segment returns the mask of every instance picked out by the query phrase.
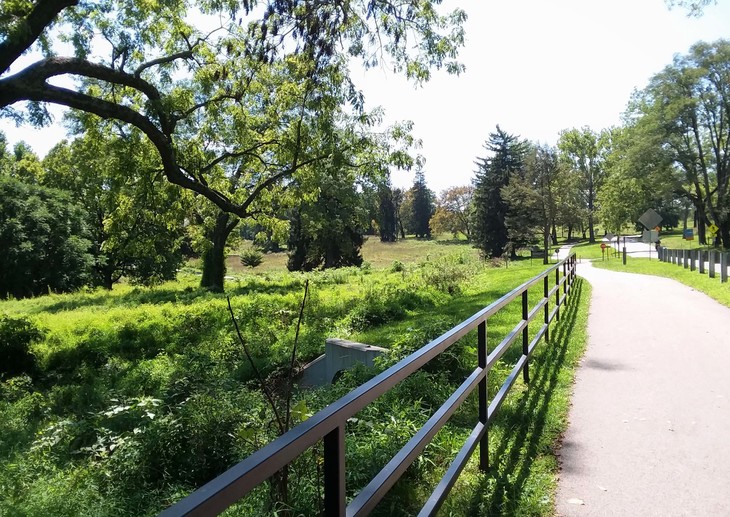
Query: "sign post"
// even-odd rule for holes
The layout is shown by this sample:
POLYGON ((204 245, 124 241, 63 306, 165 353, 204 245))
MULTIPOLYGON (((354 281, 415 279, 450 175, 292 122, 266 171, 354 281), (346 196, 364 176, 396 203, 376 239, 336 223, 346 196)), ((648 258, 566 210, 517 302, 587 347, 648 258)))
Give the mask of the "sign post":
POLYGON ((642 224, 646 230, 643 232, 642 239, 643 242, 650 244, 649 249, 649 260, 651 260, 651 252, 652 244, 658 241, 659 239, 658 235, 660 228, 659 226, 663 219, 657 212, 650 208, 638 219, 638 222, 642 224))

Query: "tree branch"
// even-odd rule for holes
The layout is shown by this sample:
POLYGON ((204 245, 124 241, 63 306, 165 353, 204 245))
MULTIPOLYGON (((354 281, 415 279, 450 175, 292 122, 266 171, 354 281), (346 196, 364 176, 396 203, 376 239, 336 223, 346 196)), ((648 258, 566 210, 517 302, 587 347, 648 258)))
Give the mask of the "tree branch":
POLYGON ((38 40, 45 29, 50 26, 53 22, 64 9, 77 5, 79 0, 40 0, 27 15, 24 20, 14 25, 7 35, 5 40, 0 45, 0 75, 6 72, 15 61, 38 40))
POLYGON ((256 186, 246 199, 240 206, 244 212, 248 213, 247 209, 256 198, 261 191, 275 183, 275 182, 296 172, 298 169, 322 159, 326 158, 326 155, 321 155, 302 162, 296 165, 283 170, 271 176, 256 186))
POLYGON ((171 55, 158 58, 142 64, 134 71, 133 75, 138 79, 141 77, 141 73, 145 70, 152 67, 157 65, 170 63, 178 59, 192 59, 193 55, 192 48, 190 50, 182 51, 171 55))
POLYGON ((119 70, 103 65, 90 62, 80 58, 68 57, 51 57, 34 63, 23 70, 2 80, 10 82, 26 82, 39 84, 52 77, 69 74, 82 76, 97 79, 109 83, 131 87, 141 92, 152 100, 159 100, 161 96, 158 90, 151 84, 140 78, 119 70))
POLYGON ((274 144, 278 142, 275 138, 264 142, 261 142, 247 149, 241 151, 225 152, 209 163, 200 170, 201 174, 208 172, 214 167, 224 161, 230 158, 236 158, 248 155, 258 158, 262 163, 266 164, 258 154, 254 153, 255 150, 266 145, 274 144))

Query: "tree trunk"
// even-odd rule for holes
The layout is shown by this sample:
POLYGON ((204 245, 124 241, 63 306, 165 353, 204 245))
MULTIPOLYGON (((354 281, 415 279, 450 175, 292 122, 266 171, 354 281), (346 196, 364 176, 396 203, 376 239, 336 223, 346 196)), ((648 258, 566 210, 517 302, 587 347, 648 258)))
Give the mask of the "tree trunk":
POLYGON ((594 226, 593 215, 592 212, 589 216, 588 222, 589 226, 589 243, 594 243, 596 242, 595 237, 595 231, 594 226))
POLYGON ((550 232, 550 225, 545 225, 543 229, 543 238, 544 252, 543 264, 549 264, 549 254, 550 232))
POLYGON ((707 245, 706 238, 706 228, 704 218, 699 215, 697 225, 698 223, 698 240, 700 245, 707 245))
POLYGON ((233 229, 237 226, 239 219, 226 212, 220 212, 217 217, 214 227, 208 232, 207 237, 211 244, 210 248, 203 254, 203 272, 200 286, 215 292, 223 292, 224 288, 224 279, 226 271, 225 261, 226 257, 225 250, 226 243, 229 236, 233 229))
POLYGON ((721 223, 719 226, 719 236, 721 240, 720 245, 722 248, 727 249, 730 243, 730 225, 726 223, 721 223))

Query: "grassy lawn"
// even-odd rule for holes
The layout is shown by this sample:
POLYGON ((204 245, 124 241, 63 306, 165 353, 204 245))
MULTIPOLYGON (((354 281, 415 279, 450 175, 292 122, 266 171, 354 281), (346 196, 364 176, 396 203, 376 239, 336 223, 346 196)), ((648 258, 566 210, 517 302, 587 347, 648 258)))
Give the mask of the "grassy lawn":
MULTIPOLYGON (((122 284, 110 292, 95 290, 0 303, 0 334, 8 321, 25 318, 38 333, 27 335, 35 365, 22 375, 0 378, 0 515, 152 515, 273 439, 273 419, 230 325, 225 296, 198 289, 199 277, 183 273, 178 280, 151 289, 122 284)), ((300 274, 286 272, 281 256, 261 273, 242 272, 226 285, 244 337, 260 370, 275 384, 289 358, 304 281, 310 280, 310 297, 300 335, 299 356, 303 363, 323 352, 325 337, 348 338, 392 349, 386 364, 418 348, 544 269, 540 261, 525 259, 503 264, 480 261, 474 248, 460 242, 408 240, 393 245, 368 240, 363 253, 371 266, 300 274)), ((531 389, 518 380, 490 429, 491 470, 481 474, 471 461, 443 510, 456 515, 553 515, 557 462, 552 450, 565 426, 575 364, 584 347, 589 285, 579 280, 549 344, 541 344, 532 359, 531 389)), ((445 354, 358 414, 358 423, 348 423, 348 497, 364 485, 450 394, 476 365, 475 336, 467 336, 445 354)), ((423 502, 427 487, 434 487, 475 422, 477 401, 471 396, 376 511, 380 515, 412 515, 423 502)), ((314 515, 321 450, 316 448, 295 469, 291 503, 297 514, 314 515)), ((375 372, 357 370, 332 387, 297 393, 295 403, 300 413, 310 413, 330 403, 375 372)), ((519 299, 489 321, 488 347, 493 348, 522 317, 519 299)), ((517 343, 490 372, 489 389, 492 397, 520 354, 517 343)), ((256 492, 228 513, 232 515, 267 515, 265 490, 256 492)), ((542 285, 530 290, 530 305, 542 296, 542 285)))
POLYGON ((674 279, 688 286, 704 293, 726 306, 730 307, 730 283, 721 283, 718 272, 716 278, 709 278, 708 273, 700 274, 697 270, 693 272, 683 267, 674 264, 661 262, 655 259, 650 260, 646 258, 634 258, 628 257, 626 267, 620 260, 604 261, 594 261, 593 266, 617 271, 658 276, 674 279))
MULTIPOLYGON (((391 266, 394 261, 406 263, 435 259, 447 255, 453 254, 455 250, 471 257, 478 257, 478 250, 464 240, 454 240, 447 235, 440 238, 429 240, 417 239, 412 237, 392 243, 382 242, 375 236, 367 236, 362 249, 363 260, 374 268, 386 268, 391 266)), ((277 253, 265 253, 261 264, 253 269, 242 265, 238 255, 229 255, 226 261, 229 276, 244 273, 266 273, 286 271, 287 255, 285 251, 277 253)), ((192 261, 192 266, 199 266, 199 261, 192 261)))

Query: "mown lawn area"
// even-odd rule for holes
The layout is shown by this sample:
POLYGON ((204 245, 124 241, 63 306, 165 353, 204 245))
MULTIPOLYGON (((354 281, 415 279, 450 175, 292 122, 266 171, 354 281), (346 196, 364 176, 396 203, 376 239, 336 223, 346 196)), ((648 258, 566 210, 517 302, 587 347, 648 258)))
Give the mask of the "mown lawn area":
MULTIPOLYGON (((110 292, 95 290, 0 303, 0 344, 9 355, 0 378, 0 515, 59 516, 154 515, 276 437, 275 415, 235 333, 227 307, 227 295, 255 365, 275 394, 284 391, 305 281, 309 281, 309 295, 298 339, 298 365, 323 353, 325 337, 349 338, 391 349, 376 369, 357 368, 331 387, 294 391, 295 424, 541 271, 540 261, 482 262, 468 244, 408 240, 399 246, 368 243, 367 266, 301 274, 274 268, 261 273, 239 272, 226 284, 226 296, 198 289, 198 276, 183 273, 178 280, 151 289, 122 284, 110 292)), ((552 515, 557 464, 552 449, 565 426, 574 367, 584 347, 589 285, 579 280, 558 325, 533 357, 531 389, 518 381, 490 430, 491 470, 485 475, 470 463, 443 510, 454 515, 552 515)), ((349 498, 362 488, 475 367, 475 336, 469 336, 356 416, 347 428, 347 488, 349 498)), ((411 515, 419 508, 476 421, 476 401, 473 396, 445 427, 376 511, 377 515, 411 515)), ((289 501, 295 515, 318 515, 321 501, 321 445, 292 466, 289 501)), ((518 301, 489 321, 489 347, 495 346, 522 317, 518 301)), ((227 512, 231 515, 271 515, 278 507, 272 504, 265 486, 227 512)), ((489 390, 494 394, 520 354, 516 344, 489 375, 489 390)), ((531 304, 542 296, 542 285, 530 291, 531 304)))
POLYGON ((654 275, 673 279, 704 293, 726 306, 730 307, 730 283, 721 283, 719 271, 713 279, 707 273, 701 274, 697 271, 691 271, 675 264, 661 262, 655 258, 650 260, 646 258, 634 258, 628 257, 625 267, 620 260, 604 261, 594 261, 593 266, 623 272, 654 275))

